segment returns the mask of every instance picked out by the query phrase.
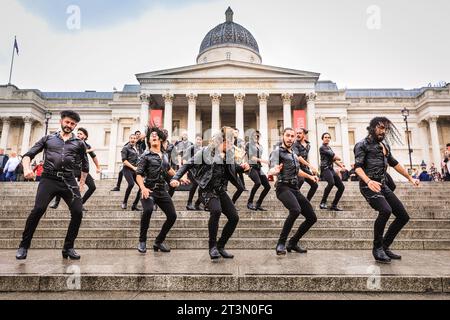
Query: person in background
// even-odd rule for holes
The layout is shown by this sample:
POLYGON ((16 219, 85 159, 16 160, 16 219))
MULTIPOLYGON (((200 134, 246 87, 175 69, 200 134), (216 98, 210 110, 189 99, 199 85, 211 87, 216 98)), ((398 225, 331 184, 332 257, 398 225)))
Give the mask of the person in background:
POLYGON ((21 160, 20 160, 16 152, 12 152, 10 157, 8 161, 7 161, 4 169, 5 175, 5 180, 11 182, 15 182, 17 178, 16 171, 16 169, 20 163, 21 160))
POLYGON ((444 166, 444 181, 450 181, 450 143, 447 143, 446 147, 446 151, 444 153, 444 157, 443 162, 444 166))
POLYGON ((6 155, 4 149, 0 148, 0 182, 4 182, 5 181, 5 177, 6 173, 4 170, 5 166, 9 159, 8 155, 6 155))
POLYGON ((42 159, 33 169, 34 174, 35 172, 36 180, 34 181, 39 182, 41 181, 42 174, 44 169, 43 168, 44 161, 42 159))

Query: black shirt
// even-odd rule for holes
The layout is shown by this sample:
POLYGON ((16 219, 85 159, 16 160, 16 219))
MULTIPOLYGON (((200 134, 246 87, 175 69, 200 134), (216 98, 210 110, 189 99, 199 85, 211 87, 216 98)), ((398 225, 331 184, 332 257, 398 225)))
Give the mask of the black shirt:
MULTIPOLYGON (((306 146, 304 146, 301 142, 297 140, 294 144, 292 148, 293 150, 297 156, 301 156, 305 161, 308 161, 308 158, 311 147, 310 142, 306 141, 306 146)), ((302 169, 306 169, 306 166, 302 164, 300 164, 302 169)))
POLYGON ((89 173, 89 164, 86 152, 86 146, 84 142, 76 137, 72 133, 72 137, 65 142, 62 138, 59 131, 55 133, 44 137, 33 146, 23 157, 29 157, 32 161, 35 157, 35 156, 44 150, 44 173, 63 172, 67 173, 77 171, 81 169, 82 172, 89 173))
POLYGON ((355 145, 354 151, 355 157, 355 168, 362 168, 367 176, 371 179, 380 182, 384 181, 388 164, 392 167, 397 166, 399 162, 392 156, 391 150, 389 146, 383 142, 381 142, 385 148, 387 153, 388 154, 384 155, 383 148, 381 144, 374 139, 368 137, 363 140, 359 142, 355 145))
POLYGON ((262 145, 259 145, 255 143, 247 143, 245 147, 245 151, 247 155, 250 166, 255 169, 261 169, 262 165, 259 161, 255 161, 251 159, 254 157, 259 158, 262 158, 261 157, 263 153, 263 149, 262 145))
POLYGON ((283 168, 278 176, 278 182, 296 181, 299 173, 300 168, 300 164, 296 155, 293 150, 289 151, 284 147, 282 146, 272 152, 270 160, 270 167, 273 168, 274 166, 283 164, 283 168))
POLYGON ((208 190, 220 190, 224 188, 227 184, 226 173, 225 168, 225 164, 218 164, 214 163, 212 166, 212 177, 208 185, 205 189, 208 190))
POLYGON ((323 145, 320 147, 320 151, 321 165, 320 163, 321 170, 328 169, 334 170, 333 169, 333 167, 335 154, 329 145, 323 145))
POLYGON ((165 185, 166 181, 167 173, 171 168, 170 167, 168 157, 166 153, 162 153, 162 157, 158 154, 150 150, 145 152, 142 156, 138 163, 137 168, 136 174, 141 176, 146 179, 144 180, 145 186, 151 189, 155 187, 156 184, 165 185))
POLYGON ((136 167, 139 160, 139 156, 140 156, 138 149, 130 144, 126 144, 121 151, 122 161, 123 162, 126 160, 131 164, 136 167))

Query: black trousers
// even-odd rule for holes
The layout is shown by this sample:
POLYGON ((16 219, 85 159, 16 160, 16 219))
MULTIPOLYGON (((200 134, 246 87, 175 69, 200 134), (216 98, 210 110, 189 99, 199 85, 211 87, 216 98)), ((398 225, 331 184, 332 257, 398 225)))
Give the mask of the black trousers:
POLYGON ((389 248, 398 234, 405 225, 409 222, 410 218, 402 203, 390 189, 386 184, 383 184, 381 192, 377 193, 373 192, 364 182, 360 182, 360 191, 372 208, 378 211, 378 216, 375 222, 374 229, 374 247, 378 248, 382 247, 389 248), (383 238, 384 231, 391 214, 394 214, 395 219, 391 224, 383 238))
MULTIPOLYGON (((123 203, 125 203, 126 204, 133 188, 137 183, 136 180, 136 172, 131 169, 127 167, 124 167, 123 172, 123 174, 128 184, 128 186, 126 190, 124 199, 123 203)), ((133 207, 137 205, 141 197, 141 192, 138 186, 138 192, 135 199, 133 203, 133 207)))
POLYGON ((246 187, 245 186, 244 174, 243 172, 239 172, 238 175, 241 181, 242 185, 244 187, 244 191, 246 187))
MULTIPOLYGON (((82 201, 83 204, 85 204, 93 194, 96 190, 95 180, 93 178, 90 174, 88 174, 85 182, 88 189, 83 196, 82 201)), ((55 198, 55 203, 58 205, 61 199, 61 198, 58 194, 55 198)))
POLYGON ((248 200, 248 203, 253 203, 256 193, 261 186, 265 187, 264 188, 260 195, 260 196, 257 202, 257 205, 262 205, 263 202, 265 198, 269 192, 271 188, 270 184, 267 177, 261 170, 261 169, 252 168, 249 174, 249 176, 254 183, 254 185, 251 191, 250 196, 248 200))
POLYGON ((166 239, 167 235, 173 226, 177 218, 176 211, 172 199, 166 190, 162 190, 156 189, 152 193, 150 198, 141 200, 143 208, 143 213, 141 218, 140 235, 140 242, 147 242, 147 233, 150 225, 150 221, 154 208, 155 203, 159 206, 166 216, 166 220, 162 227, 161 231, 157 237, 155 242, 159 244, 163 243, 166 239))
POLYGON ((191 182, 191 188, 189 192, 188 204, 192 204, 194 196, 198 188, 198 198, 195 204, 196 205, 200 205, 202 202, 202 198, 201 191, 198 187, 198 185, 193 176, 191 172, 189 172, 188 175, 188 177, 191 182))
MULTIPOLYGON (((231 180, 230 179, 230 183, 237 189, 232 198, 232 202, 234 203, 238 202, 237 201, 240 197, 244 191, 244 188, 242 186, 235 182, 231 180)), ((239 176, 238 179, 240 179, 239 176)))
MULTIPOLYGON (((319 186, 318 183, 315 182, 308 179, 306 179, 302 177, 298 177, 298 185, 299 191, 305 182, 306 182, 310 185, 310 189, 307 195, 307 199, 310 201, 311 201, 315 194, 319 186)), ((302 170, 311 175, 313 174, 308 170, 306 168, 302 168, 302 170)))
POLYGON ((205 192, 203 196, 205 200, 205 203, 208 207, 210 211, 210 217, 208 225, 209 233, 209 249, 216 246, 223 249, 233 234, 239 221, 239 216, 233 203, 226 192, 220 192, 217 194, 209 192, 205 192), (220 217, 222 213, 226 216, 228 220, 222 231, 221 238, 217 241, 220 217))
POLYGON ((34 207, 27 219, 20 246, 27 249, 30 248, 32 239, 35 231, 51 200, 57 195, 61 196, 68 206, 71 214, 71 218, 64 244, 64 249, 70 249, 74 248, 74 243, 79 231, 82 220, 82 200, 77 182, 75 178, 66 179, 66 182, 59 180, 55 180, 43 177, 39 183, 34 207), (67 185, 67 184, 71 186, 71 190, 67 185))
POLYGON ((119 190, 123 179, 123 168, 122 168, 119 173, 116 187, 117 187, 119 190))
POLYGON ((278 198, 289 211, 289 214, 284 224, 278 244, 285 244, 296 220, 301 213, 305 217, 305 221, 300 226, 294 236, 290 239, 289 244, 296 245, 299 241, 313 225, 317 222, 317 218, 313 208, 309 201, 302 195, 296 186, 293 186, 284 184, 280 184, 277 188, 276 193, 278 198))
POLYGON ((322 172, 322 180, 326 181, 328 184, 324 191, 323 197, 321 202, 326 203, 329 195, 333 187, 336 186, 338 190, 337 191, 334 199, 332 204, 333 206, 337 206, 344 192, 345 188, 345 187, 342 181, 333 169, 324 169, 322 172))

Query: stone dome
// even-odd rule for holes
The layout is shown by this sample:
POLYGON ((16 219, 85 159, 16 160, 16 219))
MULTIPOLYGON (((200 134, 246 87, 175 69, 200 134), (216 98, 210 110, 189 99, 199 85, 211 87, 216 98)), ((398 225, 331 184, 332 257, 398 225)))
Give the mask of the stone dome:
POLYGON ((202 56, 206 52, 213 49, 231 47, 249 50, 258 57, 257 61, 261 59, 259 51, 259 47, 254 37, 247 29, 233 21, 233 17, 234 13, 230 7, 226 10, 226 22, 223 23, 217 26, 207 33, 201 45, 198 57, 202 56))

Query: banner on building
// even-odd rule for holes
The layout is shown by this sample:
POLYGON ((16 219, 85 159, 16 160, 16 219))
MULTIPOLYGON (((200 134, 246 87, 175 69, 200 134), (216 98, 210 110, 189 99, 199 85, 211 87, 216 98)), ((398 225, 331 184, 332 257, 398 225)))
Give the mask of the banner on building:
POLYGON ((150 126, 155 126, 159 128, 162 128, 163 122, 163 110, 150 110, 150 114, 149 121, 150 126))
POLYGON ((294 128, 292 128, 296 131, 297 131, 302 128, 307 128, 306 125, 307 125, 306 118, 306 110, 294 110, 293 122, 294 128))

